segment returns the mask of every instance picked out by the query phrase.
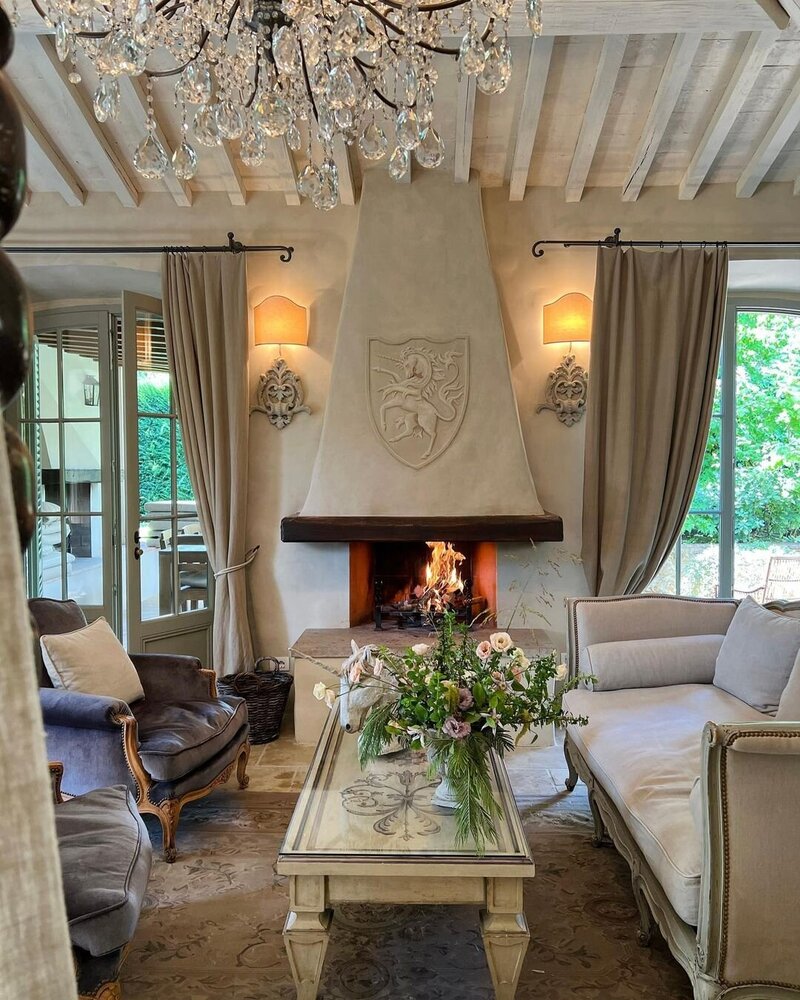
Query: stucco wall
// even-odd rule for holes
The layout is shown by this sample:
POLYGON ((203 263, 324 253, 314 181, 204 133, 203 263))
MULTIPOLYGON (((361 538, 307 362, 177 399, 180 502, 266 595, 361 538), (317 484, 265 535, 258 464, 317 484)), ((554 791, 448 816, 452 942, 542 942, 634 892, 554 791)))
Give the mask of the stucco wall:
MULTIPOLYGON (((83 208, 69 209, 55 196, 36 196, 14 233, 16 242, 222 242, 230 228, 245 242, 285 242, 296 246, 296 260, 284 266, 272 255, 252 255, 248 262, 250 304, 255 305, 268 294, 281 293, 311 307, 309 347, 283 350, 303 379, 312 415, 300 415, 287 430, 275 431, 258 412, 251 417, 248 544, 261 544, 261 551, 249 574, 256 651, 279 654, 306 628, 347 625, 348 548, 335 545, 280 544, 279 518, 299 510, 306 495, 320 435, 343 291, 354 241, 357 208, 341 208, 323 215, 306 206, 289 208, 275 195, 251 194, 247 207, 232 207, 222 195, 199 194, 192 209, 178 209, 168 196, 146 196, 139 210, 123 210, 111 196, 91 196, 83 208)), ((703 190, 694 202, 680 202, 674 189, 647 189, 637 203, 620 203, 618 191, 590 190, 580 204, 565 204, 561 190, 531 189, 522 203, 509 203, 507 189, 484 189, 483 200, 487 237, 502 308, 514 385, 526 447, 542 506, 564 517, 565 542, 541 544, 534 554, 526 546, 502 546, 499 556, 501 610, 507 614, 517 603, 528 608, 527 624, 552 632, 552 641, 563 642, 563 597, 586 590, 579 561, 584 426, 563 427, 552 413, 535 414, 547 372, 558 362, 563 349, 541 344, 541 307, 567 291, 593 292, 594 250, 550 250, 541 260, 533 260, 529 249, 536 238, 597 239, 619 225, 627 238, 742 239, 798 239, 798 208, 790 185, 765 185, 753 199, 736 199, 732 187, 714 186, 703 190)), ((65 261, 63 288, 52 260, 27 258, 26 269, 49 266, 54 298, 63 299, 77 269, 110 264, 108 259, 65 261)), ((274 355, 274 348, 257 347, 250 354, 251 387, 274 355)), ((497 475, 492 455, 485 455, 467 475, 497 475)), ((156 268, 155 259, 117 258, 115 267, 156 268)), ((578 361, 591 367, 589 345, 576 345, 578 361)))

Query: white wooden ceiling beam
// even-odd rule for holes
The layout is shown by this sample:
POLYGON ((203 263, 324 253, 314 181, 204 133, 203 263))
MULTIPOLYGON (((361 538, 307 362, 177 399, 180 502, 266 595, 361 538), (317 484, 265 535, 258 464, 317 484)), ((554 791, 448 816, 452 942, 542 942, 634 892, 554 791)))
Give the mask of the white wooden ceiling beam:
POLYGON ((797 14, 798 10, 796 0, 757 0, 758 3, 778 28, 783 29, 788 27, 793 14, 797 14))
POLYGON ((623 186, 622 199, 626 203, 637 200, 656 155, 696 55, 702 35, 693 33, 676 36, 662 76, 644 129, 634 157, 631 170, 623 186))
POLYGON ((775 30, 751 33, 738 64, 679 186, 679 198, 684 201, 693 199, 702 185, 749 94, 778 36, 775 30))
POLYGON ((133 179, 128 166, 120 152, 111 141, 96 118, 90 103, 78 86, 71 84, 68 79, 68 69, 57 57, 53 38, 41 36, 38 40, 44 53, 47 57, 74 106, 87 125, 95 141, 97 149, 109 168, 108 174, 114 192, 124 207, 136 207, 140 200, 140 192, 133 179))
POLYGON ((294 161, 285 136, 270 139, 270 146, 272 150, 281 188, 284 194, 286 204, 292 206, 299 206, 302 201, 297 189, 297 181, 294 161))
MULTIPOLYGON (((54 145, 43 127, 9 79, 6 75, 5 81, 7 87, 15 99, 19 108, 29 145, 33 147, 34 157, 37 155, 48 162, 56 176, 57 192, 69 206, 78 206, 84 204, 86 197, 86 191, 77 176, 54 145)), ((30 188, 26 197, 26 203, 29 203, 30 188)))
MULTIPOLYGON (((543 29, 545 35, 674 34, 677 27, 686 32, 758 31, 776 27, 782 31, 790 20, 786 8, 795 14, 799 0, 546 0, 543 29)), ((30 0, 19 0, 19 24, 16 31, 42 34, 52 32, 37 13, 30 0)), ((514 7, 509 23, 509 35, 530 37, 523 4, 518 2, 514 7)))
POLYGON ((612 35, 605 38, 602 49, 567 180, 565 194, 566 202, 580 202, 614 90, 628 41, 628 35, 612 35))
POLYGON ((351 206, 356 205, 356 191, 348 146, 340 134, 334 138, 333 147, 333 153, 338 172, 339 194, 340 204, 351 206))
POLYGON ((456 107, 456 119, 454 177, 456 183, 463 183, 468 182, 472 155, 472 145, 474 121, 474 111, 476 95, 476 79, 474 75, 463 74, 458 84, 456 107))
POLYGON ((219 148, 221 153, 220 164, 222 179, 231 204, 235 206, 245 206, 247 199, 247 191, 244 179, 240 172, 234 156, 228 143, 223 140, 219 148))
POLYGON ((543 37, 531 40, 531 44, 524 87, 522 105, 516 131, 516 139, 509 180, 511 201, 521 201, 524 197, 542 106, 545 89, 549 72, 554 42, 553 38, 543 37))
MULTIPOLYGON (((165 173, 163 180, 165 186, 172 195, 177 205, 181 207, 191 207, 193 200, 193 192, 188 183, 176 177, 171 167, 171 162, 174 150, 165 135, 156 115, 155 120, 155 133, 165 150, 170 161, 170 165, 165 173)), ((124 75, 120 77, 121 96, 129 96, 137 112, 141 111, 146 120, 148 108, 146 92, 141 77, 134 78, 124 75)))
POLYGON ((742 198, 752 197, 771 167, 800 123, 800 79, 798 79, 793 89, 781 108, 738 180, 736 190, 737 197, 742 198))
MULTIPOLYGON (((781 0, 673 0, 546 0, 544 6, 543 35, 675 34, 677 28, 686 33, 700 33, 767 30, 774 27, 782 30, 788 26, 789 18, 781 0)), ((529 35, 523 4, 516 4, 509 22, 509 35, 529 35)))

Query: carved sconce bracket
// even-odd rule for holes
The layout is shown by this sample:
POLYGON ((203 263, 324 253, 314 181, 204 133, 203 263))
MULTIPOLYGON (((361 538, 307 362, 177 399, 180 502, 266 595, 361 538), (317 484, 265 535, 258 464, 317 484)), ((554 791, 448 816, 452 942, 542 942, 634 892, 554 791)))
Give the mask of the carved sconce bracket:
POLYGON ((558 419, 567 426, 571 426, 581 420, 585 411, 588 383, 588 371, 576 363, 574 354, 567 354, 562 361, 548 376, 545 391, 546 402, 537 406, 537 413, 547 409, 555 412, 558 419))
POLYGON ((262 412, 266 414, 271 424, 279 429, 286 427, 297 413, 311 413, 311 409, 304 403, 304 391, 300 377, 288 367, 284 358, 277 358, 266 372, 260 376, 259 383, 256 393, 258 405, 252 408, 251 412, 262 412))

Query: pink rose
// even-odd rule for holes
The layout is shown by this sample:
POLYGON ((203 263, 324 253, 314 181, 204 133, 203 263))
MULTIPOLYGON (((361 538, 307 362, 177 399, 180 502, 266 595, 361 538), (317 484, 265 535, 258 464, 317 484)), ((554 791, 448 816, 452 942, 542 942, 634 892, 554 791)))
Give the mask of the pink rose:
POLYGON ((476 651, 477 654, 480 659, 485 661, 492 655, 492 647, 489 641, 485 640, 478 644, 476 651))
POLYGON ((363 663, 357 662, 351 666, 349 673, 349 680, 351 684, 356 684, 360 681, 363 671, 363 663))
POLYGON ((446 719, 443 725, 443 734, 454 739, 462 739, 470 735, 471 731, 471 727, 469 723, 457 719, 452 716, 446 719))
POLYGON ((467 688, 459 688, 459 692, 458 708, 462 711, 466 710, 472 707, 474 703, 474 699, 471 691, 467 688))

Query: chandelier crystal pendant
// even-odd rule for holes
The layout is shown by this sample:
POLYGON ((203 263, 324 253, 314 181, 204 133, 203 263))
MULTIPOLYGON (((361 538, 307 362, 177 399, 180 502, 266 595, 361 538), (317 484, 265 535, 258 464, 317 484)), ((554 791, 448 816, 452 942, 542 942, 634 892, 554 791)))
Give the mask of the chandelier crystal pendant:
MULTIPOLYGON (((75 64, 78 53, 88 58, 100 80, 93 98, 94 113, 101 123, 119 116, 119 77, 146 76, 148 105, 145 133, 134 154, 134 166, 145 178, 158 179, 170 168, 181 180, 189 180, 197 170, 199 147, 219 146, 226 139, 240 142, 240 157, 247 166, 257 166, 267 155, 267 139, 284 137, 291 150, 305 149, 307 160, 298 177, 298 192, 322 210, 333 208, 339 199, 334 143, 356 144, 366 160, 379 160, 388 155, 391 176, 402 181, 410 167, 411 153, 422 167, 435 168, 444 160, 444 144, 434 124, 434 102, 438 73, 433 60, 438 55, 457 60, 459 75, 475 76, 477 87, 488 96, 506 90, 513 68, 507 28, 515 0, 200 0, 33 0, 35 8, 55 30, 57 57, 72 64, 71 79, 81 80, 75 64), (174 81, 174 99, 181 116, 181 137, 171 161, 158 136, 153 109, 152 84, 165 78, 174 81)), ((542 32, 542 0, 525 0, 528 24, 535 37, 542 32)))

